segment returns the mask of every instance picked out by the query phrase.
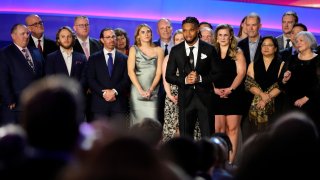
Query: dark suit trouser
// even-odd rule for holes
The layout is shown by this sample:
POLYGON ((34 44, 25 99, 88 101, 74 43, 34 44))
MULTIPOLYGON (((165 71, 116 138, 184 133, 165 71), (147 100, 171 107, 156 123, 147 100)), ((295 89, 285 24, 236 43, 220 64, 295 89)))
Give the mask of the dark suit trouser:
POLYGON ((196 121, 199 120, 200 129, 202 138, 203 137, 207 137, 211 136, 211 133, 214 126, 213 121, 210 117, 211 117, 208 109, 208 105, 205 105, 200 99, 197 94, 194 94, 189 104, 183 109, 179 112, 184 116, 180 116, 179 120, 180 128, 180 132, 182 136, 189 136, 193 137, 195 126, 196 121))

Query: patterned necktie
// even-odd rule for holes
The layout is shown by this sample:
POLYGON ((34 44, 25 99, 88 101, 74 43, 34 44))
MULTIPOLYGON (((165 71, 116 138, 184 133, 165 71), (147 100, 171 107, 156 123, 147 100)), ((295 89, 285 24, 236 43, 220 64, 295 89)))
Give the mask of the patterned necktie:
POLYGON ((88 61, 89 55, 90 57, 89 50, 87 44, 88 43, 84 41, 83 43, 82 41, 82 47, 84 51, 85 55, 88 61))
POLYGON ((286 40, 286 44, 285 48, 289 48, 290 46, 290 39, 288 39, 286 40))
POLYGON ((111 77, 113 69, 113 62, 112 53, 108 53, 109 58, 108 59, 108 69, 110 77, 111 77))
POLYGON ((165 44, 165 47, 164 56, 168 55, 168 44, 165 44))
POLYGON ((41 39, 38 39, 38 46, 37 46, 41 53, 42 52, 43 52, 41 44, 41 39))
POLYGON ((27 62, 33 71, 34 72, 35 72, 34 65, 30 56, 27 49, 22 49, 23 55, 24 53, 25 58, 27 61, 27 62))
POLYGON ((193 51, 194 47, 193 46, 188 48, 190 48, 189 60, 190 60, 191 69, 194 70, 194 56, 193 51))

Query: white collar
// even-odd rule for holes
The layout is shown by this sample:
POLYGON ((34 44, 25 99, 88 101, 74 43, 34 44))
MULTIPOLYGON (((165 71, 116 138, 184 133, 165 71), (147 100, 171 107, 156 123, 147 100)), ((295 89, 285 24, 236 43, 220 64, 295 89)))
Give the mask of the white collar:
POLYGON ((112 56, 116 55, 115 54, 115 50, 116 52, 115 48, 111 51, 110 52, 104 48, 103 49, 104 54, 108 55, 108 53, 112 53, 112 56))
POLYGON ((185 48, 188 49, 190 48, 188 47, 193 47, 197 49, 198 49, 199 45, 199 37, 196 42, 192 45, 187 44, 186 40, 185 43, 185 48))

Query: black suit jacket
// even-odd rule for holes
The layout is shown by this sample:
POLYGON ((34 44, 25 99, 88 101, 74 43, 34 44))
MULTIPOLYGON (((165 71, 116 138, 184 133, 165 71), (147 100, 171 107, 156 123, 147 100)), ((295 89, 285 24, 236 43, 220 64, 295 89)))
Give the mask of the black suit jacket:
POLYGON ((286 48, 280 51, 279 54, 280 55, 280 59, 286 63, 286 62, 290 62, 298 53, 294 55, 292 53, 292 47, 288 47, 290 48, 286 48))
MULTIPOLYGON (((93 53, 97 52, 102 49, 102 46, 98 40, 93 38, 89 38, 90 50, 90 55, 95 54, 93 53)), ((85 54, 80 43, 78 39, 77 38, 73 47, 73 50, 80 53, 85 54)))
POLYGON ((179 89, 178 96, 179 100, 178 100, 180 107, 186 107, 189 103, 195 93, 199 96, 202 102, 206 105, 210 105, 212 100, 210 97, 212 93, 213 87, 212 83, 219 77, 219 68, 217 64, 217 53, 214 47, 200 40, 199 41, 199 47, 197 61, 195 69, 198 74, 202 76, 202 82, 198 83, 194 85, 186 85, 185 80, 186 76, 191 72, 191 68, 189 58, 186 53, 185 43, 184 42, 177 45, 172 48, 170 53, 165 76, 167 82, 173 84, 178 85, 179 89), (179 76, 176 75, 177 68, 179 72, 179 76))
MULTIPOLYGON (((238 47, 240 47, 244 54, 246 60, 247 68, 251 62, 250 57, 249 39, 248 37, 242 40, 238 43, 238 47)), ((262 37, 260 37, 260 39, 258 43, 258 46, 256 50, 254 58, 254 62, 258 61, 257 60, 261 55, 261 43, 262 37)))
MULTIPOLYGON (((44 44, 43 51, 42 53, 44 58, 46 58, 48 54, 49 54, 57 50, 58 50, 58 46, 57 46, 55 41, 52 40, 47 38, 44 35, 44 44)), ((31 47, 37 48, 37 47, 34 42, 31 36, 30 35, 28 46, 31 47)))
POLYGON ((94 54, 89 57, 88 66, 88 79, 89 87, 92 92, 91 107, 91 111, 95 113, 118 112, 123 113, 128 111, 128 99, 127 92, 130 87, 130 83, 128 74, 127 69, 127 56, 117 51, 116 50, 113 69, 112 76, 110 77, 105 57, 103 50, 101 50, 94 54), (110 102, 105 101, 102 95, 102 89, 114 89, 119 93, 116 97, 116 101, 110 102))
POLYGON ((35 70, 35 73, 29 65, 23 54, 16 45, 12 44, 7 47, 1 51, 0 60, 0 90, 3 102, 6 107, 10 104, 16 103, 16 110, 20 110, 19 104, 19 99, 22 92, 28 85, 35 81, 39 79, 43 76, 43 66, 44 60, 43 56, 40 51, 36 48, 28 48, 32 58, 35 70))
MULTIPOLYGON (((45 73, 46 75, 59 74, 63 74, 69 76, 69 74, 61 50, 56 50, 58 51, 53 52, 48 55, 46 60, 45 63, 45 73)), ((86 86, 86 65, 87 61, 85 55, 78 52, 73 51, 72 56, 72 63, 70 77, 71 77, 77 80, 78 80, 81 84, 84 89, 86 86)))

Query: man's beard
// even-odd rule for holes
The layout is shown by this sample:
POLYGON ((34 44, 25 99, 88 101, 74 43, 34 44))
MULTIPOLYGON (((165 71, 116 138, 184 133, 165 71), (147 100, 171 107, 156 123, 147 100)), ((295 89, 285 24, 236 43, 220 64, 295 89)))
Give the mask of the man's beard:
POLYGON ((61 43, 60 42, 60 46, 64 48, 64 49, 68 49, 67 50, 72 48, 72 44, 71 44, 67 46, 66 46, 61 43))
POLYGON ((188 44, 194 44, 197 40, 197 36, 195 36, 192 40, 188 41, 187 39, 185 40, 187 43, 188 44))

